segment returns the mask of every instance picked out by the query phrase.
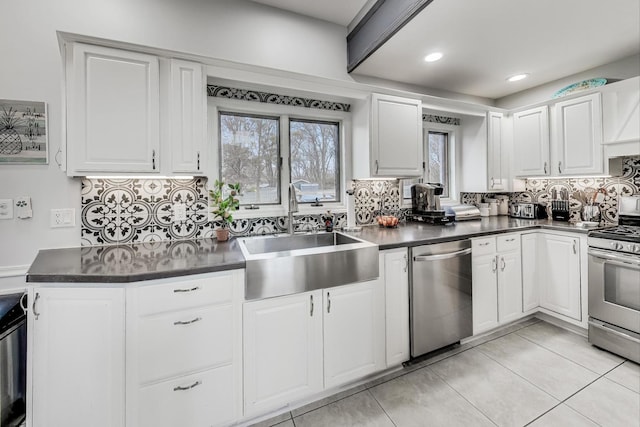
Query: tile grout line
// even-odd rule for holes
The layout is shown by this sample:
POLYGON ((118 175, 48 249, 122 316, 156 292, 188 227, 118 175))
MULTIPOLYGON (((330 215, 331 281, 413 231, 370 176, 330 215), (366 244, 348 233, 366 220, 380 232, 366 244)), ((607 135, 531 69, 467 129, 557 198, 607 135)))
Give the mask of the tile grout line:
MULTIPOLYGON (((533 420, 529 423, 525 425, 525 427, 529 425, 535 421, 559 406, 565 404, 568 400, 587 388, 596 382, 601 379, 624 363, 626 360, 612 368, 606 372, 602 374, 595 373, 599 376, 592 381, 587 384, 576 391, 560 402, 555 406, 542 414, 533 420)), ((598 425, 601 425, 590 418, 569 405, 565 405, 569 408, 584 417, 598 425)))
POLYGON ((397 425, 378 400, 377 399, 374 394, 369 390, 371 389, 365 389, 370 396, 371 396, 381 409, 383 412, 388 418, 393 425, 395 427, 397 427, 397 425))
MULTIPOLYGON (((585 366, 578 362, 573 360, 566 356, 540 343, 538 343, 527 337, 518 334, 520 337, 547 350, 552 352, 559 356, 580 366, 596 374, 597 375, 601 375, 600 373, 593 370, 588 367, 585 366)), ((615 366, 613 369, 614 369, 619 366, 627 360, 623 358, 623 361, 615 366)))
POLYGON ((476 406, 463 395, 455 388, 445 380, 442 376, 432 369, 430 369, 431 372, 442 381, 444 382, 447 387, 448 387, 461 397, 463 400, 467 402, 495 426, 499 425, 491 419, 488 415, 484 413, 481 409, 476 406))

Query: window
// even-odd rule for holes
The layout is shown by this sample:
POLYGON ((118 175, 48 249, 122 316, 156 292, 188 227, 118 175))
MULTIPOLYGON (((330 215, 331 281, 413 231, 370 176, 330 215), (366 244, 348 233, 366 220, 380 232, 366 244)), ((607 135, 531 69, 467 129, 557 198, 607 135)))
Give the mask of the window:
POLYGON ((424 135, 424 142, 425 168, 423 178, 403 180, 403 198, 410 204, 411 198, 411 185, 421 182, 441 183, 444 186, 443 191, 442 198, 450 198, 451 190, 450 175, 451 167, 450 163, 451 141, 452 132, 425 130, 424 135))
POLYGON ((291 181, 297 189, 298 201, 302 203, 323 202, 333 202, 340 201, 339 123, 307 120, 291 119, 289 123, 290 139, 290 161, 291 181))
POLYGON ((278 117, 265 117, 261 116, 219 112, 221 163, 221 178, 226 182, 231 183, 240 182, 243 194, 239 197, 241 205, 280 204, 280 138, 279 131, 280 121, 278 117))

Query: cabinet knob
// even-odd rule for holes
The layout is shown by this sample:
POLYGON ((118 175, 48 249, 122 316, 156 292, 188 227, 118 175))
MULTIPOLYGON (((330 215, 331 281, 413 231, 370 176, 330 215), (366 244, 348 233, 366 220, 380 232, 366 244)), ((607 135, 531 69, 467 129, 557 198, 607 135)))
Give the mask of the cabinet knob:
POLYGON ((189 325, 197 322, 202 320, 202 318, 200 317, 196 317, 196 318, 186 321, 176 321, 173 323, 175 326, 184 325, 189 325))
POLYGON ((310 317, 313 317, 314 309, 314 304, 313 295, 310 295, 310 317))
POLYGON ((327 293, 327 313, 330 313, 331 305, 330 293, 328 291, 327 293))
POLYGON ((497 256, 493 258, 492 263, 492 272, 494 272, 494 274, 497 270, 497 256))
POLYGON ((506 267, 506 263, 503 256, 502 258, 501 256, 501 271, 503 271, 503 273, 506 267))
POLYGON ((377 176, 379 168, 379 163, 377 159, 375 162, 375 173, 377 176))
POLYGON ((561 173, 562 173, 562 168, 561 170, 562 163, 560 160, 558 163, 558 172, 561 173))
POLYGON ((153 150, 152 151, 152 169, 155 170, 156 168, 156 153, 155 149, 153 150))
POLYGON ((544 174, 545 174, 549 173, 547 171, 547 163, 545 160, 544 164, 543 169, 544 167, 544 174))
POLYGON ((198 380, 192 384, 187 386, 177 386, 173 388, 173 391, 186 391, 192 389, 197 386, 202 384, 202 382, 198 380))
POLYGON ((408 258, 406 254, 404 256, 405 265, 404 266, 404 272, 407 272, 408 268, 408 258))
POLYGON ((577 244, 576 240, 573 240, 573 253, 576 254, 577 254, 577 250, 576 246, 577 244))
POLYGON ((196 287, 184 289, 179 288, 172 291, 175 293, 184 293, 193 292, 199 290, 200 288, 201 287, 197 286, 196 287))
POLYGON ((197 155, 197 169, 199 172, 200 168, 200 153, 198 150, 197 155))

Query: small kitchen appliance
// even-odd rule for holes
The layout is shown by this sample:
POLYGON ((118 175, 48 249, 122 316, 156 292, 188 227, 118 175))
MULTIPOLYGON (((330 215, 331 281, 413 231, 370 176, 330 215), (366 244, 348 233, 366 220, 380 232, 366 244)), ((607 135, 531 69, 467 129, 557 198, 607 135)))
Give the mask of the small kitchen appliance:
POLYGON ((588 236, 588 308, 589 320, 588 339, 593 344, 634 361, 640 364, 640 196, 620 197, 618 207, 619 226, 591 231, 588 236))
POLYGON ((514 203, 511 207, 510 216, 515 218, 536 219, 546 219, 547 215, 545 206, 541 204, 529 203, 514 203))
POLYGON ((412 212, 409 219, 416 221, 425 222, 435 224, 445 224, 455 221, 455 216, 441 208, 440 201, 440 197, 443 193, 443 188, 442 184, 437 183, 415 184, 411 187, 412 205, 412 212))

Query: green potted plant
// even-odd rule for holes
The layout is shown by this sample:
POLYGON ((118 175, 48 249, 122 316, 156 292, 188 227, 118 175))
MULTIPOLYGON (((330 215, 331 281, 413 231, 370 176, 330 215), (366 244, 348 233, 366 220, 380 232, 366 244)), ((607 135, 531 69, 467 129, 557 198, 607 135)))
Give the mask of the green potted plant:
POLYGON ((216 236, 218 241, 226 241, 229 237, 229 226, 233 220, 233 211, 238 210, 239 206, 239 200, 235 197, 240 194, 240 183, 225 185, 224 181, 216 180, 212 189, 209 190, 211 212, 214 214, 214 220, 219 218, 221 223, 220 227, 216 229, 216 236))

